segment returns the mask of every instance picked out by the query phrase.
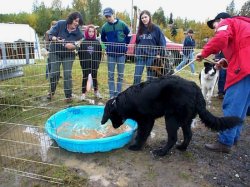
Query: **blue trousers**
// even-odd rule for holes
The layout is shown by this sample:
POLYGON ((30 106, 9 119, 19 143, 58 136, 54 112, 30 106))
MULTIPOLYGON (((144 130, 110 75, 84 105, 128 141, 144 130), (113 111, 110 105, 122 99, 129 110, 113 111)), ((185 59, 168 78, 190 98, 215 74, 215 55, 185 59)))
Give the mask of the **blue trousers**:
MULTIPOLYGON (((186 56, 186 55, 183 54, 183 59, 181 63, 176 67, 176 70, 179 70, 188 63, 194 59, 194 56, 192 52, 190 54, 186 56)), ((192 63, 189 65, 192 73, 195 73, 195 67, 194 63, 192 63)))
POLYGON ((108 64, 108 80, 109 90, 110 98, 117 96, 122 90, 123 79, 124 75, 125 61, 125 56, 118 56, 114 57, 110 56, 107 56, 108 64), (115 84, 114 77, 115 73, 114 73, 116 64, 117 66, 117 86, 115 89, 115 84))
POLYGON ((148 68, 152 65, 154 58, 155 57, 137 56, 136 57, 136 63, 134 77, 134 84, 137 84, 141 82, 141 80, 145 65, 147 68, 147 80, 149 80, 153 78, 151 71, 150 72, 148 68))
MULTIPOLYGON (((233 85, 229 87, 226 91, 223 102, 223 112, 224 116, 235 116, 239 117, 243 120, 245 119, 247 112, 248 109, 250 105, 250 75, 247 76, 240 81, 233 85)), ((231 146, 236 142, 239 140, 239 139, 243 124, 240 124, 234 127, 235 128, 228 129, 219 133, 219 142, 226 145, 231 146)))

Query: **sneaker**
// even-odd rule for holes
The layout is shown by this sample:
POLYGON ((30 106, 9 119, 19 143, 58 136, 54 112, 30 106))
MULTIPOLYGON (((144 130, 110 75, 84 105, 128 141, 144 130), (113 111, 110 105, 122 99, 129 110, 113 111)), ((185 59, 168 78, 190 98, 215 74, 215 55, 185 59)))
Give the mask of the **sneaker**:
POLYGON ((209 150, 216 152, 229 153, 230 153, 231 149, 231 147, 227 145, 223 144, 219 142, 214 143, 216 144, 205 144, 205 147, 209 150))
POLYGON ((102 97, 99 91, 95 91, 94 94, 96 98, 101 99, 102 99, 102 97))
POLYGON ((54 94, 49 92, 47 95, 47 99, 50 100, 51 100, 54 94))
POLYGON ((195 76, 199 75, 196 73, 192 73, 191 71, 191 75, 195 76))
POLYGON ((81 102, 82 101, 86 99, 86 95, 87 94, 83 93, 80 98, 81 102))
POLYGON ((74 102, 73 101, 72 97, 68 97, 70 98, 65 98, 65 102, 68 103, 74 102))

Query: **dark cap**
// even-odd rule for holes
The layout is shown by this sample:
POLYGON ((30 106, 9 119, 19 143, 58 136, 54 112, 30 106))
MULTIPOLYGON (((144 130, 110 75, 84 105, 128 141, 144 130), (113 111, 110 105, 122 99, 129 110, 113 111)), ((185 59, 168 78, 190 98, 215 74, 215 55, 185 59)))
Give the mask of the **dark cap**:
POLYGON ((106 16, 112 16, 114 12, 112 8, 108 7, 103 10, 103 15, 106 16))
POLYGON ((191 29, 190 28, 187 32, 187 33, 194 34, 194 31, 191 29))
POLYGON ((214 19, 207 22, 208 27, 212 29, 214 29, 213 26, 214 21, 215 23, 215 20, 222 19, 220 18, 224 19, 227 18, 231 18, 231 17, 228 13, 222 12, 218 14, 214 19))

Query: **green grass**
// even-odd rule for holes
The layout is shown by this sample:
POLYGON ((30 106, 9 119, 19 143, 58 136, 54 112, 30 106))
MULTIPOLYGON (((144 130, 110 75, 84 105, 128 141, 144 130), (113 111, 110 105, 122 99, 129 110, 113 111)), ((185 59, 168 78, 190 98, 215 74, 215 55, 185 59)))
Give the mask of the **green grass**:
MULTIPOLYGON (((23 68, 24 76, 7 80, 0 82, 0 111, 1 113, 0 122, 7 122, 25 124, 43 126, 47 119, 54 113, 69 106, 64 102, 63 81, 62 77, 59 81, 55 96, 52 101, 48 101, 46 97, 49 87, 49 82, 45 78, 45 70, 46 64, 45 60, 37 60, 36 64, 25 66, 23 68)), ((99 91, 106 97, 102 100, 103 104, 108 98, 108 76, 106 59, 104 58, 100 65, 98 72, 99 91)), ((76 59, 73 66, 72 76, 73 78, 73 93, 79 96, 81 95, 81 88, 82 74, 79 61, 80 60, 76 59)), ((125 68, 123 90, 132 85, 135 66, 135 63, 126 63, 125 68)), ((192 76, 190 73, 190 68, 188 67, 177 75, 190 80, 194 81, 199 84, 198 76, 192 76)), ((90 104, 85 102, 80 102, 76 98, 70 106, 90 104)), ((199 73, 203 65, 204 64, 195 62, 196 72, 199 73)), ((144 69, 142 80, 146 80, 146 70, 144 69)), ((93 96, 93 91, 87 95, 89 96, 93 96)), ((115 81, 117 76, 115 73, 115 81)))

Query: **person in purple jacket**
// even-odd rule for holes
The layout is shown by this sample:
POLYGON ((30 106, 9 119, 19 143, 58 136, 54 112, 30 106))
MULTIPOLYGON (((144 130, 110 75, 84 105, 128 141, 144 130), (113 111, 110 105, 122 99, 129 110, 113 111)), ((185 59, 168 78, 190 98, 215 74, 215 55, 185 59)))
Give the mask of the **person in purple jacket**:
POLYGON ((158 26, 153 23, 152 20, 150 12, 146 10, 143 10, 140 15, 139 18, 139 24, 138 31, 136 35, 136 45, 135 49, 136 59, 136 63, 134 77, 134 84, 137 84, 141 82, 141 79, 145 65, 147 68, 147 80, 149 80, 153 78, 152 72, 149 67, 151 66, 155 58, 160 58, 161 56, 165 56, 166 40, 164 35, 158 26))

